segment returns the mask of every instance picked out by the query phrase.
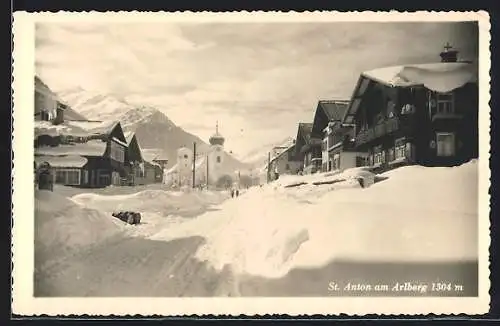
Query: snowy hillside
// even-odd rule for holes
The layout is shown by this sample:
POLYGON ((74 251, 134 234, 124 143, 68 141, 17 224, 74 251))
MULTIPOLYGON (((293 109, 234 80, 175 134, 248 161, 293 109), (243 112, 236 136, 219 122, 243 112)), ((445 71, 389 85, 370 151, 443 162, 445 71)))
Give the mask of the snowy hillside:
MULTIPOLYGON (((192 147, 194 142, 196 142, 200 153, 206 152, 208 145, 204 140, 184 130, 173 122, 163 113, 156 108, 145 106, 136 107, 122 100, 109 95, 105 95, 87 91, 80 88, 66 91, 57 94, 73 108, 84 115, 89 119, 94 120, 101 120, 105 121, 116 120, 120 121, 125 132, 131 131, 135 132, 141 148, 154 152, 161 153, 169 158, 168 167, 175 165, 176 152, 179 147, 185 146, 192 147)), ((224 160, 224 169, 231 172, 238 170, 246 169, 247 165, 241 162, 226 152, 224 160)))
POLYGON ((111 96, 90 91, 79 88, 76 88, 59 92, 58 93, 61 99, 70 105, 70 107, 90 120, 114 120, 123 113, 133 108, 131 105, 121 100, 111 96))

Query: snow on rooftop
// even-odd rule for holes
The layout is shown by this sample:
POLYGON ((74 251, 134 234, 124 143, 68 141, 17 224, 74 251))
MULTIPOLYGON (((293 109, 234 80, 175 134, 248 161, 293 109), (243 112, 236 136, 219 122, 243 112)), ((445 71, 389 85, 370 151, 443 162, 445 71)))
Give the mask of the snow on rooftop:
POLYGON ((88 161, 87 159, 81 156, 73 155, 66 156, 35 156, 35 161, 38 165, 44 162, 48 162, 52 167, 71 167, 80 168, 84 166, 88 161))
POLYGON ((60 145, 56 147, 40 147, 35 149, 35 155, 61 156, 70 155, 93 156, 103 156, 106 150, 107 143, 100 140, 92 140, 85 143, 77 143, 70 145, 60 145))
POLYGON ((87 136, 91 134, 108 132, 110 128, 116 124, 115 122, 105 121, 106 122, 98 121, 80 121, 66 120, 61 124, 55 125, 48 121, 35 121, 35 136, 44 135, 56 136, 62 134, 66 135, 77 136, 87 136))
POLYGON ((467 83, 477 81, 477 66, 473 64, 464 62, 440 62, 438 63, 405 65, 386 67, 363 72, 362 75, 368 78, 387 85, 395 87, 405 87, 423 85, 429 89, 439 92, 447 92, 462 86, 467 83))

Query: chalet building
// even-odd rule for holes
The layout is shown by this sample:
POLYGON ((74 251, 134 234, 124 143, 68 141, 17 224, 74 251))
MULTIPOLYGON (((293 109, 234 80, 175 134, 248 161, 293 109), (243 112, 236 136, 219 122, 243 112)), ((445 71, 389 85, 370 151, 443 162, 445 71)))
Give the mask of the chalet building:
POLYGON ((54 168, 54 183, 73 186, 86 187, 105 187, 111 185, 120 185, 126 176, 125 162, 125 156, 127 145, 120 122, 109 123, 79 122, 80 128, 87 127, 88 133, 85 137, 73 137, 70 130, 63 130, 64 134, 60 133, 55 135, 45 134, 38 135, 38 142, 35 142, 35 161, 37 165, 47 162, 54 168), (40 142, 41 137, 46 140, 40 142))
POLYGON ((127 149, 125 155, 125 166, 127 173, 127 185, 141 185, 153 183, 159 183, 163 182, 163 168, 161 164, 166 164, 169 160, 157 158, 159 160, 150 162, 145 159, 135 133, 131 132, 127 132, 125 136, 127 143, 127 149))
POLYGON ((35 108, 34 117, 35 121, 49 121, 56 125, 62 123, 66 120, 79 121, 83 121, 87 119, 76 112, 66 104, 37 76, 34 77, 34 110, 35 108))
POLYGON ((450 166, 460 164, 478 156, 478 103, 477 66, 469 62, 459 62, 456 51, 447 46, 441 54, 442 61, 436 63, 390 67, 364 72, 360 75, 349 106, 343 120, 343 125, 354 125, 355 147, 356 151, 366 151, 368 155, 367 164, 377 170, 384 170, 402 164, 417 164, 427 166, 450 166))
POLYGON ((275 156, 270 160, 268 169, 269 173, 269 181, 275 180, 281 175, 292 174, 296 174, 302 169, 303 161, 298 159, 296 154, 295 147, 295 143, 290 146, 286 148, 279 151, 278 155, 275 156))
POLYGON ((313 138, 322 139, 321 150, 321 171, 324 172, 342 170, 353 167, 356 167, 359 162, 359 157, 365 154, 355 152, 352 132, 352 126, 342 124, 342 120, 349 104, 348 100, 324 100, 319 101, 315 112, 311 134, 313 138))
POLYGON ((299 123, 297 133, 295 146, 296 158, 303 162, 301 170, 303 174, 309 174, 314 173, 320 170, 321 166, 321 146, 322 142, 320 138, 312 138, 311 135, 313 124, 311 123, 299 123))
POLYGON ((59 106, 59 110, 65 110, 60 104, 56 95, 38 76, 35 76, 34 83, 35 88, 34 99, 35 116, 35 120, 47 121, 51 121, 55 119, 57 114, 56 112, 59 106))

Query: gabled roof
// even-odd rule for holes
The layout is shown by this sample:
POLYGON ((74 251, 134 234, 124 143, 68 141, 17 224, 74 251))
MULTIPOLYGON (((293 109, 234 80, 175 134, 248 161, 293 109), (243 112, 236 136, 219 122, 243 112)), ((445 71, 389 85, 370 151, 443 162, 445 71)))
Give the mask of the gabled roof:
POLYGON ((270 162, 271 163, 282 157, 282 156, 291 151, 294 151, 295 149, 295 144, 292 144, 292 145, 285 149, 276 156, 271 159, 270 162))
POLYGON ((358 109, 362 98, 365 92, 371 84, 377 83, 391 87, 409 87, 422 86, 433 91, 440 92, 448 92, 460 87, 468 83, 475 83, 478 79, 478 68, 476 64, 468 62, 437 62, 439 63, 421 64, 414 64, 386 67, 363 72, 360 75, 347 110, 344 116, 343 122, 349 124, 353 122, 353 118, 358 109))
POLYGON ((323 100, 318 102, 318 108, 316 109, 322 109, 325 114, 330 121, 337 120, 342 120, 344 114, 348 106, 349 102, 348 100, 323 100))
POLYGON ((318 135, 322 134, 323 130, 328 124, 328 122, 333 121, 341 121, 349 105, 349 101, 345 100, 322 100, 318 102, 314 117, 312 132, 314 135, 318 135))
POLYGON ((305 123, 301 122, 298 126, 297 140, 298 142, 299 138, 303 140, 307 143, 310 139, 313 126, 313 123, 305 123))
POLYGON ((363 72, 363 76, 377 82, 393 87, 406 87, 422 85, 438 81, 434 79, 445 79, 446 82, 451 82, 453 85, 441 87, 442 88, 457 88, 470 81, 477 81, 477 72, 475 72, 475 65, 468 62, 440 62, 436 63, 424 64, 402 65, 380 68, 363 72))

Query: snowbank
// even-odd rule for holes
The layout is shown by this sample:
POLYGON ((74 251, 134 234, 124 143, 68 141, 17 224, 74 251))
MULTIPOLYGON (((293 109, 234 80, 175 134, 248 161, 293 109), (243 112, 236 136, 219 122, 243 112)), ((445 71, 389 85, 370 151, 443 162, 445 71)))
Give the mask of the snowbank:
POLYGON ((94 245, 116 234, 120 231, 120 226, 113 220, 115 219, 104 215, 98 211, 79 206, 67 198, 49 191, 41 190, 35 190, 35 247, 37 259, 42 262, 42 264, 74 253, 89 246, 94 245))
POLYGON ((357 179, 361 174, 367 180, 375 176, 362 169, 352 170, 342 174, 284 177, 272 184, 251 189, 237 199, 228 201, 219 207, 220 211, 208 212, 198 218, 164 229, 149 238, 156 240, 169 241, 173 239, 198 235, 206 238, 206 244, 199 249, 196 255, 198 259, 207 261, 220 271, 229 263, 236 272, 273 277, 281 277, 295 267, 321 267, 334 260, 407 262, 456 261, 477 259, 477 164, 472 162, 459 167, 447 168, 404 167, 384 174, 387 179, 362 189, 357 179), (297 187, 284 187, 302 179, 308 184, 297 187), (314 181, 329 179, 338 183, 314 185, 314 181))
POLYGON ((79 194, 72 197, 72 201, 82 206, 97 209, 107 215, 111 215, 113 211, 135 211, 141 213, 141 224, 135 226, 127 227, 126 231, 128 235, 141 237, 148 236, 157 232, 162 229, 169 229, 172 225, 176 225, 184 222, 186 218, 191 218, 202 214, 213 206, 219 204, 230 196, 228 193, 196 190, 187 192, 176 191, 154 190, 145 190, 133 194, 117 195, 103 195, 92 193, 79 194))

